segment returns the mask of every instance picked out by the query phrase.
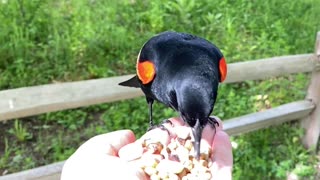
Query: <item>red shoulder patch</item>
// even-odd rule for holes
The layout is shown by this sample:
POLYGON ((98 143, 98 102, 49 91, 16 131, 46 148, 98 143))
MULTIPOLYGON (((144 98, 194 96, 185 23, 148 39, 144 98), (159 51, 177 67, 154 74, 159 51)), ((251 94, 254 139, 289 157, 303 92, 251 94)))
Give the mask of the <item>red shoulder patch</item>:
POLYGON ((220 82, 222 82, 226 79, 227 73, 227 65, 224 57, 222 57, 219 61, 219 66, 220 78, 220 82))
POLYGON ((154 78, 156 70, 155 71, 155 67, 153 63, 154 62, 149 61, 145 61, 141 62, 138 61, 136 66, 137 74, 138 78, 142 81, 142 84, 147 84, 151 82, 154 78))

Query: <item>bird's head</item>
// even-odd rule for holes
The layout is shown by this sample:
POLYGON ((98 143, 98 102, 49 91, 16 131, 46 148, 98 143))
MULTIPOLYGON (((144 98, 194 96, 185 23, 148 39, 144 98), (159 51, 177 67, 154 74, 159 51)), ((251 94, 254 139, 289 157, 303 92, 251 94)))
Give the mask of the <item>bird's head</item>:
POLYGON ((217 93, 216 94, 216 89, 218 85, 216 82, 216 84, 201 82, 201 80, 196 81, 186 81, 186 83, 182 83, 178 90, 177 94, 178 110, 182 119, 191 127, 195 142, 194 141, 195 153, 196 158, 199 158, 200 152, 200 145, 202 134, 203 129, 206 125, 208 123, 209 117, 213 109, 217 93), (216 88, 212 88, 212 86, 216 86, 216 88))

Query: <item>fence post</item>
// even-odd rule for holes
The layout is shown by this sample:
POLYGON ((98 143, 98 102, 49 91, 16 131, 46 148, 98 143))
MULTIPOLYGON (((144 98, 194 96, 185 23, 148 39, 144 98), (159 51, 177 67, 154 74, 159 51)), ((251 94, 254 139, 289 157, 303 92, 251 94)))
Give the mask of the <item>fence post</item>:
POLYGON ((314 58, 312 59, 315 63, 315 67, 313 71, 311 76, 311 80, 308 89, 306 99, 310 100, 311 102, 315 104, 315 108, 310 114, 310 115, 302 119, 301 123, 306 132, 303 138, 303 143, 306 148, 316 148, 320 133, 320 32, 318 32, 316 37, 314 58))

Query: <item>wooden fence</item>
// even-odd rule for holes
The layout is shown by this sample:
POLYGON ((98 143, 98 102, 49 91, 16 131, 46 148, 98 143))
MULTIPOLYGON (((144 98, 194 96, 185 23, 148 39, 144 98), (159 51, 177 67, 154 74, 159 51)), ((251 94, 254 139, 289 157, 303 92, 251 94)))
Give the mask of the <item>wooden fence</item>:
MULTIPOLYGON (((247 80, 257 80, 297 73, 312 72, 310 83, 308 90, 306 99, 301 101, 291 102, 271 109, 234 118, 224 121, 224 129, 230 135, 235 135, 294 120, 301 120, 302 126, 306 129, 306 133, 303 139, 304 144, 308 148, 315 146, 317 143, 320 131, 320 32, 318 32, 316 40, 315 50, 314 54, 307 54, 277 57, 252 61, 228 64, 228 76, 225 82, 230 83, 239 82, 247 80)), ((64 83, 60 83, 0 91, 0 121, 29 116, 49 112, 91 105, 128 99, 143 95, 140 89, 122 87, 117 84, 133 76, 132 74, 124 76, 83 81, 64 83)), ((55 179, 59 179, 62 167, 64 162, 53 163, 53 164, 4 176, 0 176, 0 180, 9 179, 40 179, 44 180, 55 179)))

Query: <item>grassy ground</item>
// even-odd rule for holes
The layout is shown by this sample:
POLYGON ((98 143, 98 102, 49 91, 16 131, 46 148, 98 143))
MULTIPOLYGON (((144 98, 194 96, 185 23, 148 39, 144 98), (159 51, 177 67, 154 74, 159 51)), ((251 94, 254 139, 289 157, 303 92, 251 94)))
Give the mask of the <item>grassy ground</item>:
MULTIPOLYGON (((313 52, 315 33, 320 30, 320 4, 319 0, 292 1, 278 0, 263 1, 231 0, 210 1, 182 0, 149 1, 109 0, 59 0, 55 1, 43 0, 1 0, 0 8, 0 90, 50 83, 99 78, 134 73, 134 65, 137 53, 144 42, 153 35, 162 31, 171 30, 193 33, 208 39, 220 47, 229 63, 283 55, 309 53, 313 52)), ((66 159, 83 141, 97 134, 119 129, 129 128, 136 132, 138 136, 147 128, 147 107, 144 98, 136 99, 69 110, 9 121, 0 124, 0 175, 15 172, 66 159)), ((314 179, 318 165, 317 155, 312 155, 303 148, 300 141, 303 132, 299 125, 290 123, 231 138, 235 143, 234 154, 234 179, 284 179, 290 171, 306 179, 314 179)), ((214 114, 224 119, 259 111, 285 103, 304 98, 309 77, 308 73, 270 79, 262 81, 249 81, 221 86, 214 114)), ((160 120, 177 114, 173 111, 156 103, 155 110, 155 119, 160 120)))

